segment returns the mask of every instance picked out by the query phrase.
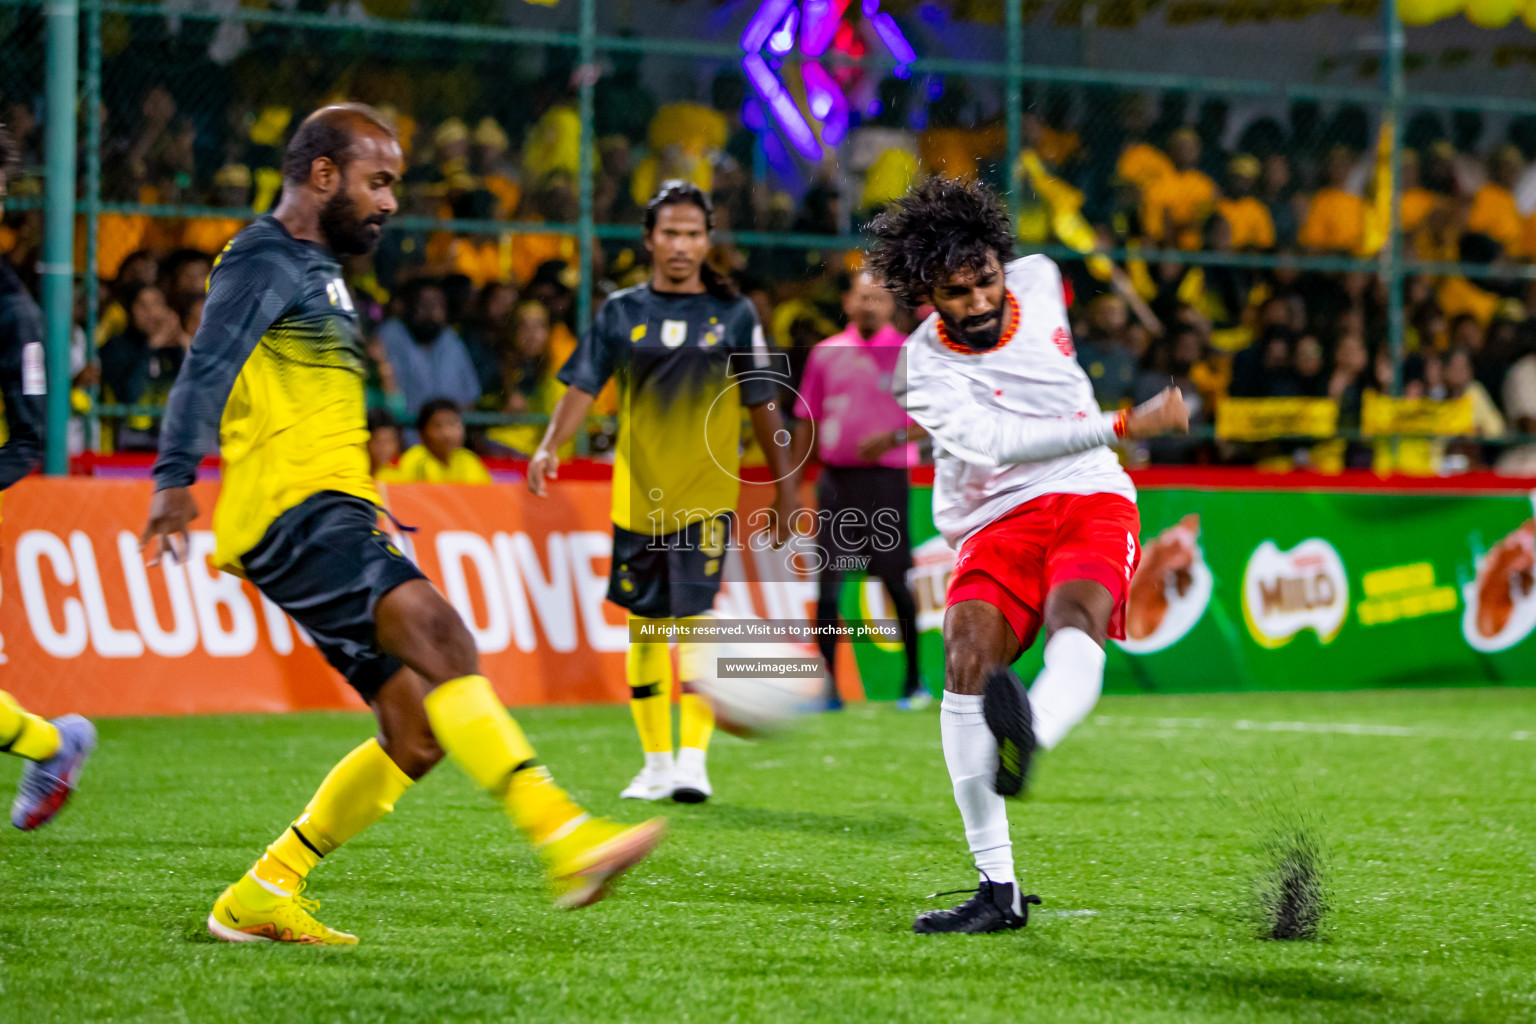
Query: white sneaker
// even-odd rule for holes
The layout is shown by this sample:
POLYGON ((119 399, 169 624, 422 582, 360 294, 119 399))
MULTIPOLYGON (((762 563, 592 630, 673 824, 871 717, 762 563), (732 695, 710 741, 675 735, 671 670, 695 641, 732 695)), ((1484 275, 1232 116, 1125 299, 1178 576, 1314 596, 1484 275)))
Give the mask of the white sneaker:
POLYGON ((674 795, 675 786, 673 770, 648 765, 636 775, 630 784, 621 794, 621 798, 652 801, 665 799, 674 795))
POLYGON ((703 803, 712 795, 712 789, 707 775, 704 750, 695 748, 681 748, 678 753, 675 773, 673 776, 674 788, 671 795, 674 802, 687 803, 703 803))

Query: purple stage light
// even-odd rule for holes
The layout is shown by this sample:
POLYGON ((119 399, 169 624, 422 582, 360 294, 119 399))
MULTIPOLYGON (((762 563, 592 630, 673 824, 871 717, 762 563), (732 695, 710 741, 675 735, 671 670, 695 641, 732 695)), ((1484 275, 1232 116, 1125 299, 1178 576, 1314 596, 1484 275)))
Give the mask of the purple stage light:
POLYGON ((821 145, 783 84, 770 70, 760 54, 749 52, 742 60, 743 71, 797 151, 807 159, 816 160, 822 156, 821 145))
POLYGON ((895 59, 902 64, 909 64, 916 59, 916 53, 891 15, 885 12, 880 12, 869 19, 877 34, 895 59))
POLYGON ((800 68, 811 112, 822 125, 822 141, 829 145, 836 145, 846 134, 848 123, 848 106, 845 96, 825 69, 815 60, 806 60, 800 68))
POLYGON ((806 94, 811 113, 819 120, 824 120, 832 111, 835 101, 834 97, 841 97, 836 85, 816 61, 807 61, 802 64, 801 71, 806 90, 806 94))
MULTIPOLYGON (((762 0, 741 36, 743 70, 762 104, 751 111, 758 125, 750 125, 763 136, 765 154, 772 139, 774 152, 789 157, 778 137, 768 130, 768 122, 776 121, 785 138, 805 159, 820 159, 824 144, 834 146, 844 139, 855 116, 842 86, 817 60, 842 32, 853 33, 852 25, 843 19, 853 0, 767 0, 762 0), (820 128, 819 137, 778 74, 797 41, 803 60, 800 65, 807 109, 820 128)), ((880 0, 861 0, 859 9, 896 62, 894 74, 903 80, 911 76, 910 64, 918 56, 892 16, 879 10, 880 0)), ((876 101, 870 105, 868 117, 879 116, 883 107, 876 101)), ((863 51, 863 41, 855 39, 857 47, 854 57, 863 51)))
POLYGON ((791 8, 793 0, 764 0, 746 27, 740 41, 741 48, 747 53, 756 53, 762 49, 776 26, 782 21, 786 12, 791 8))
POLYGON ((780 56, 787 55, 794 46, 797 28, 800 19, 799 10, 795 8, 791 8, 778 29, 768 39, 767 48, 770 52, 780 56))
POLYGON ((824 53, 831 42, 850 0, 803 0, 803 29, 800 36, 800 51, 804 56, 818 58, 824 53))

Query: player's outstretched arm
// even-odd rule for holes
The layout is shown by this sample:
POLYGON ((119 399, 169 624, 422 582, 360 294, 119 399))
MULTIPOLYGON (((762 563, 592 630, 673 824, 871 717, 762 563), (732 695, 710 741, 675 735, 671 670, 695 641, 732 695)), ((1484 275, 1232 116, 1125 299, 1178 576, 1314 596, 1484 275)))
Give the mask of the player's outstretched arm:
POLYGON ((528 475, 528 485, 531 492, 538 497, 547 497, 546 480, 557 479, 559 462, 557 451, 574 437, 594 403, 596 396, 578 387, 570 387, 558 401, 545 435, 531 460, 528 475))
POLYGON ((217 444, 219 422, 236 379, 265 332, 296 301, 301 285, 300 268, 289 259, 264 249, 260 241, 237 239, 216 262, 210 281, 202 321, 169 396, 161 427, 159 451, 153 471, 156 490, 140 548, 151 553, 151 565, 168 552, 177 561, 185 557, 188 528, 199 512, 189 491, 203 454, 217 444))
POLYGON ((944 450, 973 465, 993 466, 1044 461, 1112 444, 1123 434, 1125 414, 1095 413, 1077 417, 1031 417, 1005 414, 974 399, 968 389, 940 372, 924 373, 916 382, 902 374, 897 397, 911 418, 924 428, 944 450))

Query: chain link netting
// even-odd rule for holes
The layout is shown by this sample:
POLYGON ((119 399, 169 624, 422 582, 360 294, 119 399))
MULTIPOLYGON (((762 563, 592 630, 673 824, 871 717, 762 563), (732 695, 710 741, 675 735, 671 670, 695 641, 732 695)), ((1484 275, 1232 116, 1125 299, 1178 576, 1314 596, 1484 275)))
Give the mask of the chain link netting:
MULTIPOLYGON (((1203 439, 1150 454, 1175 459, 1382 460, 1380 444, 1244 446, 1210 439, 1219 405, 1232 398, 1330 398, 1340 411, 1332 432, 1358 437, 1364 391, 1450 399, 1478 385, 1479 434, 1529 431, 1536 409, 1511 371, 1529 351, 1529 261, 1536 253, 1536 104, 1525 100, 1536 48, 1521 25, 1498 33, 1458 26, 1410 30, 1398 138, 1402 271, 1390 276, 1392 153, 1375 4, 1024 3, 1017 65, 1010 64, 1003 2, 842 4, 814 59, 805 55, 811 22, 776 21, 754 57, 738 45, 760 5, 632 0, 596 6, 595 64, 582 64, 576 1, 461 4, 377 0, 347 5, 102 4, 99 96, 84 92, 80 118, 99 117, 100 150, 80 150, 101 176, 95 267, 87 267, 83 225, 75 248, 82 276, 103 282, 88 347, 138 330, 128 288, 153 285, 185 335, 196 325, 198 275, 231 235, 278 197, 282 148, 300 118, 323 103, 346 98, 376 105, 397 127, 407 160, 399 214, 374 258, 350 269, 377 322, 399 315, 407 284, 430 279, 444 291, 448 318, 470 334, 529 299, 541 305, 556 357, 580 329, 580 300, 644 278, 643 205, 662 179, 688 177, 713 195, 720 241, 712 258, 754 298, 771 339, 794 352, 839 327, 841 281, 858 266, 860 229, 921 174, 979 177, 1009 199, 1022 251, 1048 251, 1064 263, 1080 353, 1105 406, 1120 405, 1173 376, 1200 398, 1203 439), (1393 334, 1392 287, 1402 287, 1405 330, 1393 334), (592 261, 581 262, 580 227, 590 212, 592 261), (582 83, 591 83, 592 121, 579 118, 582 83), (582 144, 590 142, 591 180, 583 181, 582 144)), ((40 4, 0 4, 0 101, 31 169, 41 163, 44 18, 40 4)), ((12 182, 4 248, 18 267, 40 241, 40 177, 25 172, 12 182)), ((509 398, 488 367, 481 412, 536 422, 543 405, 509 398)), ((83 391, 110 409, 155 403, 153 393, 87 377, 83 391)), ((1456 456, 1471 464, 1499 457, 1479 441, 1456 456)))

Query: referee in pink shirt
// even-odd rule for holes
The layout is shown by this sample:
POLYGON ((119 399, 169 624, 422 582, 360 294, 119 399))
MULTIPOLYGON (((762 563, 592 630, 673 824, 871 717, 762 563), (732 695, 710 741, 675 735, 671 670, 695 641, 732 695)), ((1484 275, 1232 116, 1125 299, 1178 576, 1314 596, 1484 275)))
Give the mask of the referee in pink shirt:
MULTIPOLYGON (((894 398, 892 384, 905 336, 891 325, 896 309, 893 295, 866 273, 852 279, 843 299, 848 329, 818 343, 809 354, 793 413, 799 421, 794 432, 792 464, 803 465, 814 451, 823 467, 818 484, 818 524, 815 537, 819 567, 817 618, 821 626, 839 623, 838 600, 845 573, 867 572, 883 581, 899 620, 906 661, 903 707, 921 707, 932 701, 919 676, 915 602, 905 579, 912 564, 908 506, 908 467, 916 462, 916 438, 924 435, 921 427, 911 422, 894 398)), ((822 637, 818 643, 827 668, 826 708, 841 709, 834 673, 835 637, 822 637)))

